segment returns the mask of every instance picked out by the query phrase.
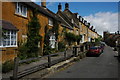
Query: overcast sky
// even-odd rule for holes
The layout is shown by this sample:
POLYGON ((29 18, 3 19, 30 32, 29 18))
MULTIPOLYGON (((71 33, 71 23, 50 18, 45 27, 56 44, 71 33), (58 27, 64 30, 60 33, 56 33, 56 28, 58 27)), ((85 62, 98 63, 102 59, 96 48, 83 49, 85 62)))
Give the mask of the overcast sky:
MULTIPOLYGON (((75 13, 77 12, 81 16, 89 22, 91 23, 91 26, 95 26, 94 27, 99 34, 102 35, 103 33, 103 31, 116 32, 118 29, 118 3, 116 2, 68 2, 69 4, 70 10, 75 13)), ((47 2, 47 8, 54 12, 55 13, 57 12, 58 8, 58 6, 59 2, 47 2)), ((61 5, 62 3, 62 10, 64 10, 64 7, 66 6, 64 6, 66 2, 62 2, 61 5)), ((36 2, 36 3, 40 5, 40 2, 36 2)))

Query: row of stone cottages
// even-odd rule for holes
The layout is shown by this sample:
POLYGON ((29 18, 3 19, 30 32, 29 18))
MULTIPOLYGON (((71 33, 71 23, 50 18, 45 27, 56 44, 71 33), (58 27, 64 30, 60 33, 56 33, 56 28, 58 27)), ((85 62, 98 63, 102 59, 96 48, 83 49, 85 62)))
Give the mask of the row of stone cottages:
POLYGON ((62 10, 62 6, 60 3, 58 6, 58 10, 56 14, 49 10, 46 6, 46 2, 41 2, 41 6, 36 4, 33 2, 2 2, 2 19, 0 20, 2 28, 2 30, 7 30, 3 33, 7 36, 10 36, 0 41, 0 46, 2 54, 2 62, 4 62, 11 59, 15 59, 13 58, 18 54, 12 50, 10 49, 15 49, 19 47, 20 44, 25 42, 27 38, 27 33, 28 29, 27 25, 30 20, 31 17, 30 17, 34 10, 36 9, 38 10, 38 14, 37 16, 39 20, 41 27, 39 31, 39 33, 42 37, 38 45, 39 46, 41 50, 39 55, 42 55, 44 45, 45 27, 46 25, 50 29, 54 27, 55 27, 54 24, 55 21, 59 23, 58 26, 59 26, 59 30, 58 40, 56 41, 55 37, 55 33, 52 33, 51 32, 49 41, 50 39, 51 48, 55 48, 56 42, 59 42, 64 41, 64 37, 62 34, 64 33, 64 29, 68 32, 73 33, 76 35, 82 35, 82 40, 79 42, 82 43, 89 41, 94 40, 94 39, 99 37, 99 34, 92 28, 94 27, 89 25, 91 24, 89 23, 77 13, 72 13, 69 8, 69 4, 67 3, 65 4, 65 8, 66 9, 62 10))

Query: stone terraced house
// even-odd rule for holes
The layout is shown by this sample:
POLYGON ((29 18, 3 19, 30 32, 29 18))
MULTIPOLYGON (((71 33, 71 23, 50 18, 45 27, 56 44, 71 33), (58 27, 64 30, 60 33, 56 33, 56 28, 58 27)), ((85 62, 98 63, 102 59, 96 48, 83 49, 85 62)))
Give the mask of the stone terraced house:
POLYGON ((42 37, 42 38, 39 42, 38 46, 40 50, 39 51, 39 55, 43 55, 44 41, 45 32, 45 28, 47 25, 49 29, 50 29, 57 26, 54 25, 55 22, 58 22, 59 32, 58 39, 56 42, 55 33, 51 33, 50 37, 49 41, 50 39, 51 48, 55 48, 58 42, 63 41, 64 39, 64 35, 63 37, 64 31, 65 28, 67 32, 75 33, 73 34, 78 35, 82 35, 82 39, 81 43, 87 42, 91 40, 99 37, 98 33, 94 30, 90 28, 90 23, 88 23, 80 16, 76 13, 71 12, 69 8, 69 4, 67 3, 65 4, 65 8, 63 12, 62 10, 62 6, 60 3, 58 6, 58 11, 56 14, 49 10, 46 5, 46 2, 41 2, 41 6, 32 2, 2 2, 2 18, 0 21, 0 26, 3 32, 5 29, 4 35, 9 36, 6 38, 1 37, 0 40, 0 50, 2 53, 2 61, 3 63, 8 60, 15 59, 13 58, 17 56, 17 52, 16 49, 21 45, 26 42, 27 38, 28 26, 27 26, 30 20, 31 20, 31 16, 36 8, 38 10, 38 14, 37 16, 39 20, 41 27, 39 31, 39 35, 43 36, 42 37))

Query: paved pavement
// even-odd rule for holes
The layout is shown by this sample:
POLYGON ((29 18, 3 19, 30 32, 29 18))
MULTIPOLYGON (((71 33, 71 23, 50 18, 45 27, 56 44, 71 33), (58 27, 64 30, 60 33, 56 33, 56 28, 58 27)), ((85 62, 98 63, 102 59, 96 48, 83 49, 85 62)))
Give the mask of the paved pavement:
POLYGON ((47 78, 118 78, 118 61, 116 55, 116 54, 110 47, 106 46, 103 53, 98 57, 87 57, 78 62, 64 70, 56 73, 54 74, 49 75, 47 78))
MULTIPOLYGON (((48 58, 47 57, 44 57, 40 58, 40 60, 35 62, 33 62, 29 64, 24 64, 19 66, 18 69, 19 72, 24 71, 26 69, 28 69, 35 66, 43 64, 48 62, 48 58)), ((11 71, 7 73, 3 73, 2 76, 2 78, 10 78, 10 76, 13 76, 13 70, 11 70, 11 71)), ((59 56, 55 56, 51 58, 51 60, 55 60, 60 58, 63 57, 64 57, 64 52, 58 52, 59 56)), ((67 55, 67 56, 72 55, 72 49, 69 49, 66 51, 67 55)))

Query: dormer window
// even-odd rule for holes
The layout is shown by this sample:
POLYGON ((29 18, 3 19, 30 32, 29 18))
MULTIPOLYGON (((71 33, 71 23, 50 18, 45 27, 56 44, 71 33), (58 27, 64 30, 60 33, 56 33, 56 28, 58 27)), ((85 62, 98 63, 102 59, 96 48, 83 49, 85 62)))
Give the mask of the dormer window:
POLYGON ((79 20, 79 15, 77 13, 77 17, 79 20))
POLYGON ((74 21, 75 20, 71 19, 71 23, 74 23, 74 21))
POLYGON ((48 24, 51 26, 53 26, 53 19, 51 18, 49 18, 48 24))
POLYGON ((18 2, 16 4, 16 9, 15 13, 25 17, 27 17, 27 7, 24 5, 18 2))
POLYGON ((82 17, 79 17, 79 21, 83 22, 82 21, 82 17))
POLYGON ((79 33, 79 31, 77 29, 76 32, 77 36, 79 33))

